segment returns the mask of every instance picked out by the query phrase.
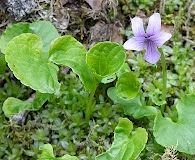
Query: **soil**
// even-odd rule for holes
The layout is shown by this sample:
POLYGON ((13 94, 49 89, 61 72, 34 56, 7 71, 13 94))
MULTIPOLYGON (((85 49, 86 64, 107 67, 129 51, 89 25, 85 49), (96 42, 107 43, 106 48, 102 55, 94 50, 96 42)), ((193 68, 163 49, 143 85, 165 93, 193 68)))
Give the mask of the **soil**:
POLYGON ((71 0, 58 0, 54 1, 46 0, 3 0, 0 5, 0 35, 4 31, 6 27, 15 23, 20 22, 33 22, 39 20, 47 20, 51 21, 58 30, 61 35, 67 34, 71 35, 84 44, 88 48, 100 41, 110 41, 122 43, 123 41, 123 37, 120 32, 124 26, 123 16, 119 16, 118 12, 120 8, 117 0, 98 0, 100 1, 92 0, 77 0, 79 1, 71 0))

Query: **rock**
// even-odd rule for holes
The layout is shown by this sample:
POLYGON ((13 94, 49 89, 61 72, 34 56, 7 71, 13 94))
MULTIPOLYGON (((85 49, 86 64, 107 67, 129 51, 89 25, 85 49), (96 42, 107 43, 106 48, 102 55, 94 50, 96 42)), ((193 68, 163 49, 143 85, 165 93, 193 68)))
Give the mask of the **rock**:
POLYGON ((36 5, 37 4, 33 1, 35 0, 0 0, 2 1, 0 5, 0 10, 5 13, 9 15, 14 17, 16 21, 19 21, 24 17, 33 11, 34 11, 34 9, 36 5))

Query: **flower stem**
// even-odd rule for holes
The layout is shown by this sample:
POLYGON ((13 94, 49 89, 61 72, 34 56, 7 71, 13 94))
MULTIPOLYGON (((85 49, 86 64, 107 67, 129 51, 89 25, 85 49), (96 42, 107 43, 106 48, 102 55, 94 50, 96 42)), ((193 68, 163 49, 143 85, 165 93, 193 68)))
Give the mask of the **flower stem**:
POLYGON ((93 109, 92 107, 94 106, 94 98, 95 92, 99 83, 96 82, 98 81, 95 81, 93 87, 89 96, 88 102, 86 107, 85 116, 86 121, 89 121, 90 119, 91 114, 93 109))
MULTIPOLYGON (((166 101, 166 97, 167 89, 166 85, 167 83, 167 68, 166 64, 165 57, 161 48, 158 49, 161 54, 161 58, 162 70, 162 77, 163 81, 162 94, 161 100, 164 101, 166 101)), ((160 109, 162 114, 164 114, 165 106, 165 104, 162 104, 160 109)))

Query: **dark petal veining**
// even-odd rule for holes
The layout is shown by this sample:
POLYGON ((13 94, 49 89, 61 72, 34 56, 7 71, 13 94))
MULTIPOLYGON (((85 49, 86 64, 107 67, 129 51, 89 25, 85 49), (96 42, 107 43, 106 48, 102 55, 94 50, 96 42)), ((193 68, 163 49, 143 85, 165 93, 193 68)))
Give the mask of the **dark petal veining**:
POLYGON ((144 56, 144 59, 148 62, 152 64, 155 64, 160 58, 160 53, 157 51, 156 46, 152 41, 148 40, 147 40, 145 44, 146 44, 146 52, 144 56))

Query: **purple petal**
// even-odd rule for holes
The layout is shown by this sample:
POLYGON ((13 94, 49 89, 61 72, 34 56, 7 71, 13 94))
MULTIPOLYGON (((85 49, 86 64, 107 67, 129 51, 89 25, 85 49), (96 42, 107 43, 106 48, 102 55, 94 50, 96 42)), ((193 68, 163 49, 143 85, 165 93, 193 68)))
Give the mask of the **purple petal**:
POLYGON ((144 56, 144 59, 148 62, 152 64, 158 63, 157 62, 160 58, 160 54, 157 50, 155 44, 151 41, 147 41, 146 44, 146 52, 144 56))
POLYGON ((165 32, 161 32, 157 34, 155 34, 155 35, 148 38, 149 39, 153 42, 160 48, 166 41, 170 39, 172 35, 169 33, 165 32))
POLYGON ((160 33, 161 25, 161 21, 160 14, 158 13, 156 13, 152 15, 149 19, 148 25, 146 31, 147 36, 151 36, 157 34, 159 31, 160 33))
POLYGON ((142 19, 138 17, 133 17, 135 18, 131 19, 133 33, 135 37, 144 37, 145 35, 144 26, 143 28, 143 23, 142 19))
POLYGON ((142 50, 144 46, 145 38, 143 37, 133 37, 131 38, 124 43, 124 45, 123 45, 126 50, 132 50, 141 51, 142 50))

